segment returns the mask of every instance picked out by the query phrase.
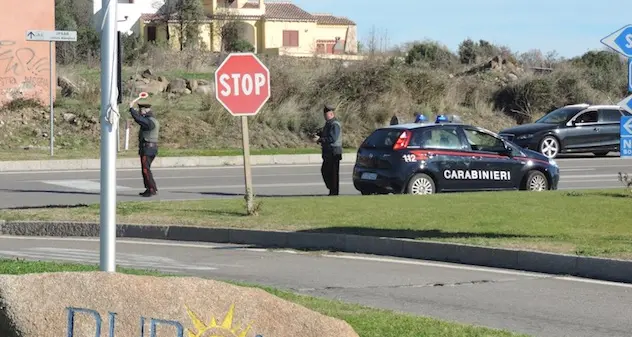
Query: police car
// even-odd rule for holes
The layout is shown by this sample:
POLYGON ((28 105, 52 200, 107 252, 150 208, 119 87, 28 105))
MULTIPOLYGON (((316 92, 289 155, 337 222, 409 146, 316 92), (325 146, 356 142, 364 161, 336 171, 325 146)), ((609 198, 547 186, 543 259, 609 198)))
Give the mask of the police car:
POLYGON ((436 121, 394 125, 377 129, 366 138, 359 148, 353 172, 353 186, 364 195, 373 194, 431 194, 441 192, 511 190, 529 190, 533 191, 556 190, 559 180, 559 168, 554 161, 537 152, 522 148, 511 142, 504 140, 495 133, 476 126, 452 122, 440 115, 436 121))

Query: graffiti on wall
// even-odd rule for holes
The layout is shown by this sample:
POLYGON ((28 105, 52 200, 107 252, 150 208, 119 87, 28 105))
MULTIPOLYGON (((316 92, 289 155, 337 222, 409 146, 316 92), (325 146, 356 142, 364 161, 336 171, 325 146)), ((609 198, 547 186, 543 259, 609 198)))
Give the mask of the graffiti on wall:
POLYGON ((19 46, 16 41, 6 40, 0 40, 0 92, 12 91, 16 89, 22 92, 26 90, 41 89, 48 89, 50 68, 49 63, 49 58, 40 56, 32 48, 24 46, 19 46))

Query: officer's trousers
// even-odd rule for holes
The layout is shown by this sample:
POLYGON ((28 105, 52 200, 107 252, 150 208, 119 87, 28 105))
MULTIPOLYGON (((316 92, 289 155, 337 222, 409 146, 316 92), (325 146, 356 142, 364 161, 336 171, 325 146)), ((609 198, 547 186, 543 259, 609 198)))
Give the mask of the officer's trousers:
POLYGON ((146 192, 154 193, 157 192, 157 187, 151 169, 151 165, 156 155, 149 155, 143 154, 140 156, 142 171, 142 175, 146 192))
POLYGON ((342 155, 334 154, 328 153, 330 154, 323 154, 323 162, 321 168, 321 173, 326 186, 329 191, 329 195, 339 195, 339 174, 340 162, 342 158, 342 155))

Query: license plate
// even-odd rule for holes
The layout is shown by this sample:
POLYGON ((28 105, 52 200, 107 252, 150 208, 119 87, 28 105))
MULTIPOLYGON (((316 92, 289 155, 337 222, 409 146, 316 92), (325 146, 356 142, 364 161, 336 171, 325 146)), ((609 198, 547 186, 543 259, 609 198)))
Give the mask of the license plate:
POLYGON ((376 180, 377 176, 377 174, 375 173, 366 173, 366 172, 361 175, 361 179, 366 180, 376 180))

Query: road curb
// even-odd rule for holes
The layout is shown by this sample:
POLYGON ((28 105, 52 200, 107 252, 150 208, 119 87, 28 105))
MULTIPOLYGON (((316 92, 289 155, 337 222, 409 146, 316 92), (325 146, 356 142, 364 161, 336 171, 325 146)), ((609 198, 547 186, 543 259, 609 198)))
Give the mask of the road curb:
MULTIPOLYGON (((67 160, 35 160, 13 161, 0 161, 0 172, 33 171, 70 170, 96 170, 100 169, 100 159, 71 159, 67 160)), ((243 165, 243 156, 208 156, 204 157, 200 156, 184 157, 162 157, 158 156, 152 164, 152 167, 157 168, 198 167, 239 166, 243 165)), ((322 159, 320 154, 298 154, 294 155, 251 155, 251 165, 255 166, 260 165, 322 164, 322 159)), ((118 158, 116 164, 117 169, 136 169, 140 167, 139 159, 135 158, 118 158)), ((344 153, 342 163, 351 163, 355 162, 355 153, 344 153)))
MULTIPOLYGON (((323 250, 397 257, 438 261, 560 275, 566 275, 608 281, 632 283, 632 261, 547 253, 534 251, 493 248, 469 245, 395 238, 379 237, 346 234, 270 231, 244 229, 154 225, 138 225, 122 224, 117 226, 117 237, 202 242, 244 244, 264 248, 278 248, 312 250, 323 250)), ((99 223, 31 221, 0 221, 0 235, 26 236, 73 237, 99 237, 99 223)))

